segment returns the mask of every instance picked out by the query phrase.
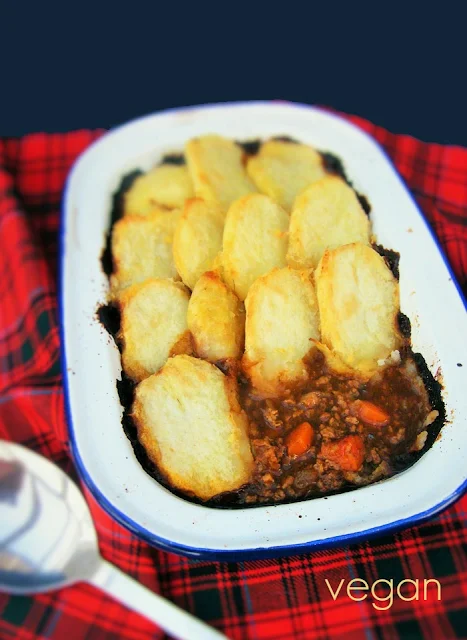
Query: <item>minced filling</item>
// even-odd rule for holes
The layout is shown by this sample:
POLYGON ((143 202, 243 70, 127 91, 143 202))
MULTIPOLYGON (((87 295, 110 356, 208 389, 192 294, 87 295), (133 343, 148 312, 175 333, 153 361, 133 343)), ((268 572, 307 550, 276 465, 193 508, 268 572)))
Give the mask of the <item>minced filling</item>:
POLYGON ((435 419, 437 412, 432 411, 426 390, 410 354, 390 360, 395 364, 387 364, 366 383, 356 378, 337 374, 330 371, 321 352, 315 350, 307 360, 308 376, 307 382, 289 390, 281 398, 263 399, 256 396, 248 383, 241 384, 241 403, 249 419, 250 438, 255 464, 253 480, 238 498, 246 503, 273 502, 311 497, 342 489, 346 484, 364 485, 394 473, 393 461, 400 455, 424 445, 424 438, 420 436, 429 422, 435 419))

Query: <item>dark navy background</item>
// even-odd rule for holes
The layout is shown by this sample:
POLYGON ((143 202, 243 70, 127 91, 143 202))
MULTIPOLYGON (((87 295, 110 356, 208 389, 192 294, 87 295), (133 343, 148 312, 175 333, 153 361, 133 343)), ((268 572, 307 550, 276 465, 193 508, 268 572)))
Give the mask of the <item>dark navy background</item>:
POLYGON ((395 3, 371 3, 364 12, 358 3, 327 3, 324 7, 315 2, 233 3, 134 2, 125 4, 101 2, 33 2, 11 0, 0 5, 0 135, 20 135, 33 131, 63 131, 86 127, 110 127, 144 114, 169 107, 223 101, 278 98, 330 106, 360 115, 397 133, 409 133, 424 140, 467 145, 467 129, 465 12, 452 3, 407 3, 404 9, 397 12, 395 3))

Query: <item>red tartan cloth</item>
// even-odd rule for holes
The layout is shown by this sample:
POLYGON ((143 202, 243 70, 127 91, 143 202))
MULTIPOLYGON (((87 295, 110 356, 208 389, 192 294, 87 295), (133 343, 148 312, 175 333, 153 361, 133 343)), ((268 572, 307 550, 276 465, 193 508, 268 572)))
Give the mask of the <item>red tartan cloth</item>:
MULTIPOLYGON (((310 639, 377 640, 430 638, 439 639, 467 638, 467 496, 429 523, 369 542, 284 559, 221 563, 189 560, 149 547, 109 518, 89 497, 104 557, 152 589, 215 626, 234 639, 310 639), (354 603, 342 591, 334 602, 324 579, 335 588, 343 578, 346 582, 357 576, 371 584, 379 578, 393 579, 396 586, 402 579, 438 579, 442 589, 439 603, 429 592, 427 601, 406 602, 396 597, 390 609, 378 612, 370 599, 354 603)), ((73 474, 68 452, 59 359, 59 334, 57 326, 57 233, 60 201, 64 180, 76 157, 103 131, 79 131, 66 134, 37 134, 0 142, 0 438, 17 441, 42 453, 73 474)), ((467 149, 422 143, 408 136, 395 135, 354 116, 350 119, 375 137, 382 144, 395 163, 437 235, 465 292, 467 283, 467 149)), ((0 596, 0 638, 37 638, 98 640, 116 638, 142 639, 165 637, 161 630, 89 586, 80 584, 55 593, 23 597, 0 596)))

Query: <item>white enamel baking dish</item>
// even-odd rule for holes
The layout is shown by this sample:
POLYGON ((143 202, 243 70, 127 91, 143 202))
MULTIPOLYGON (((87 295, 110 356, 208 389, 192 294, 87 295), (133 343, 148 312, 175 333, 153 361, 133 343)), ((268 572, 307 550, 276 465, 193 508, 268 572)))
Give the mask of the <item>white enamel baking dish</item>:
POLYGON ((336 116, 312 107, 290 104, 259 102, 212 105, 168 111, 136 120, 106 134, 80 156, 69 175, 62 210, 60 308, 64 384, 72 451, 80 475, 102 507, 128 529, 151 544, 181 554, 203 558, 230 559, 277 556, 352 542, 413 525, 436 514, 460 496, 467 488, 467 345, 467 322, 464 302, 447 265, 418 208, 388 158, 374 140, 353 125, 336 116), (240 140, 284 134, 340 156, 356 189, 367 196, 372 206, 371 220, 379 242, 401 253, 400 275, 401 310, 412 320, 413 348, 423 354, 433 374, 442 372, 448 420, 433 447, 411 468, 383 482, 338 495, 290 504, 231 510, 207 508, 176 497, 143 471, 121 426, 121 409, 115 383, 121 372, 119 354, 112 340, 96 319, 96 308, 106 300, 107 280, 101 269, 100 258, 109 221, 111 198, 123 175, 136 168, 148 169, 166 152, 181 149, 188 138, 213 131, 240 140))

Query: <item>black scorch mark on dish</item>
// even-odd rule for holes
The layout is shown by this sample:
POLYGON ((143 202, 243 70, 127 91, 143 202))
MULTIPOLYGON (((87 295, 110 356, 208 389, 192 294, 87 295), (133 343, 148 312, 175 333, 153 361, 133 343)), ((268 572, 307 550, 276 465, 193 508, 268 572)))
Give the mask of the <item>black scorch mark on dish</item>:
POLYGON ((438 411, 438 415, 434 422, 426 428, 427 434, 427 438, 422 450, 415 452, 409 452, 396 456, 392 462, 392 466, 395 473, 403 472, 414 464, 430 449, 437 438, 446 420, 446 407, 442 395, 443 387, 434 377, 429 368, 422 354, 410 352, 418 372, 425 386, 432 409, 438 411))
POLYGON ((320 152, 324 169, 328 173, 342 178, 347 184, 352 185, 347 177, 343 163, 341 159, 337 156, 329 152, 320 152))
POLYGON ((112 337, 115 341, 117 339, 117 335, 120 329, 121 320, 119 307, 114 304, 106 304, 100 306, 97 311, 98 320, 104 328, 112 337))
POLYGON ((109 276, 113 273, 114 269, 111 248, 111 239, 112 229, 115 223, 123 216, 124 198, 124 194, 129 190, 136 178, 144 173, 139 169, 131 172, 123 177, 117 190, 112 197, 112 204, 109 229, 107 230, 105 246, 101 255, 101 265, 104 273, 109 276))
POLYGON ((171 165, 182 166, 186 164, 186 159, 183 153, 171 153, 163 156, 162 161, 161 159, 160 165, 168 164, 171 165))
MULTIPOLYGON (((262 139, 255 139, 251 140, 242 141, 236 140, 236 144, 240 146, 243 150, 247 156, 252 156, 257 155, 263 143, 262 139)), ((281 142, 292 144, 301 144, 297 140, 289 136, 283 135, 271 137, 271 140, 281 142)))
POLYGON ((300 142, 294 138, 290 136, 286 135, 278 135, 280 136, 275 136, 271 139, 278 142, 282 142, 292 144, 300 144, 300 142))
POLYGON ((329 152, 320 152, 324 169, 328 173, 340 177, 353 189, 362 208, 367 216, 369 217, 371 210, 371 205, 366 196, 358 192, 354 187, 347 175, 342 160, 334 154, 329 152))
POLYGON ((355 192, 361 206, 368 218, 371 211, 371 206, 367 198, 367 197, 362 194, 361 194, 354 189, 355 192))
POLYGON ((116 380, 116 386, 119 398, 121 404, 125 409, 129 409, 133 403, 134 399, 134 393, 136 385, 125 373, 122 369, 121 380, 116 380))
POLYGON ((385 248, 383 245, 377 244, 373 244, 372 247, 377 253, 383 257, 388 267, 396 279, 399 280, 399 270, 400 254, 394 250, 385 248))
POLYGON ((240 141, 236 141, 236 144, 241 147, 247 156, 253 156, 258 153, 262 143, 260 139, 252 139, 254 140, 240 141))
MULTIPOLYGON (((97 315, 100 322, 104 328, 114 340, 120 352, 121 350, 121 344, 118 338, 121 324, 121 316, 119 307, 115 304, 107 304, 99 307, 97 311, 97 315)), ((122 370, 121 379, 116 381, 116 387, 120 402, 125 410, 129 410, 133 402, 134 398, 135 383, 122 370)))
POLYGON ((397 317, 397 321, 400 333, 407 341, 410 341, 411 335, 411 325, 410 320, 403 312, 399 312, 397 317))

